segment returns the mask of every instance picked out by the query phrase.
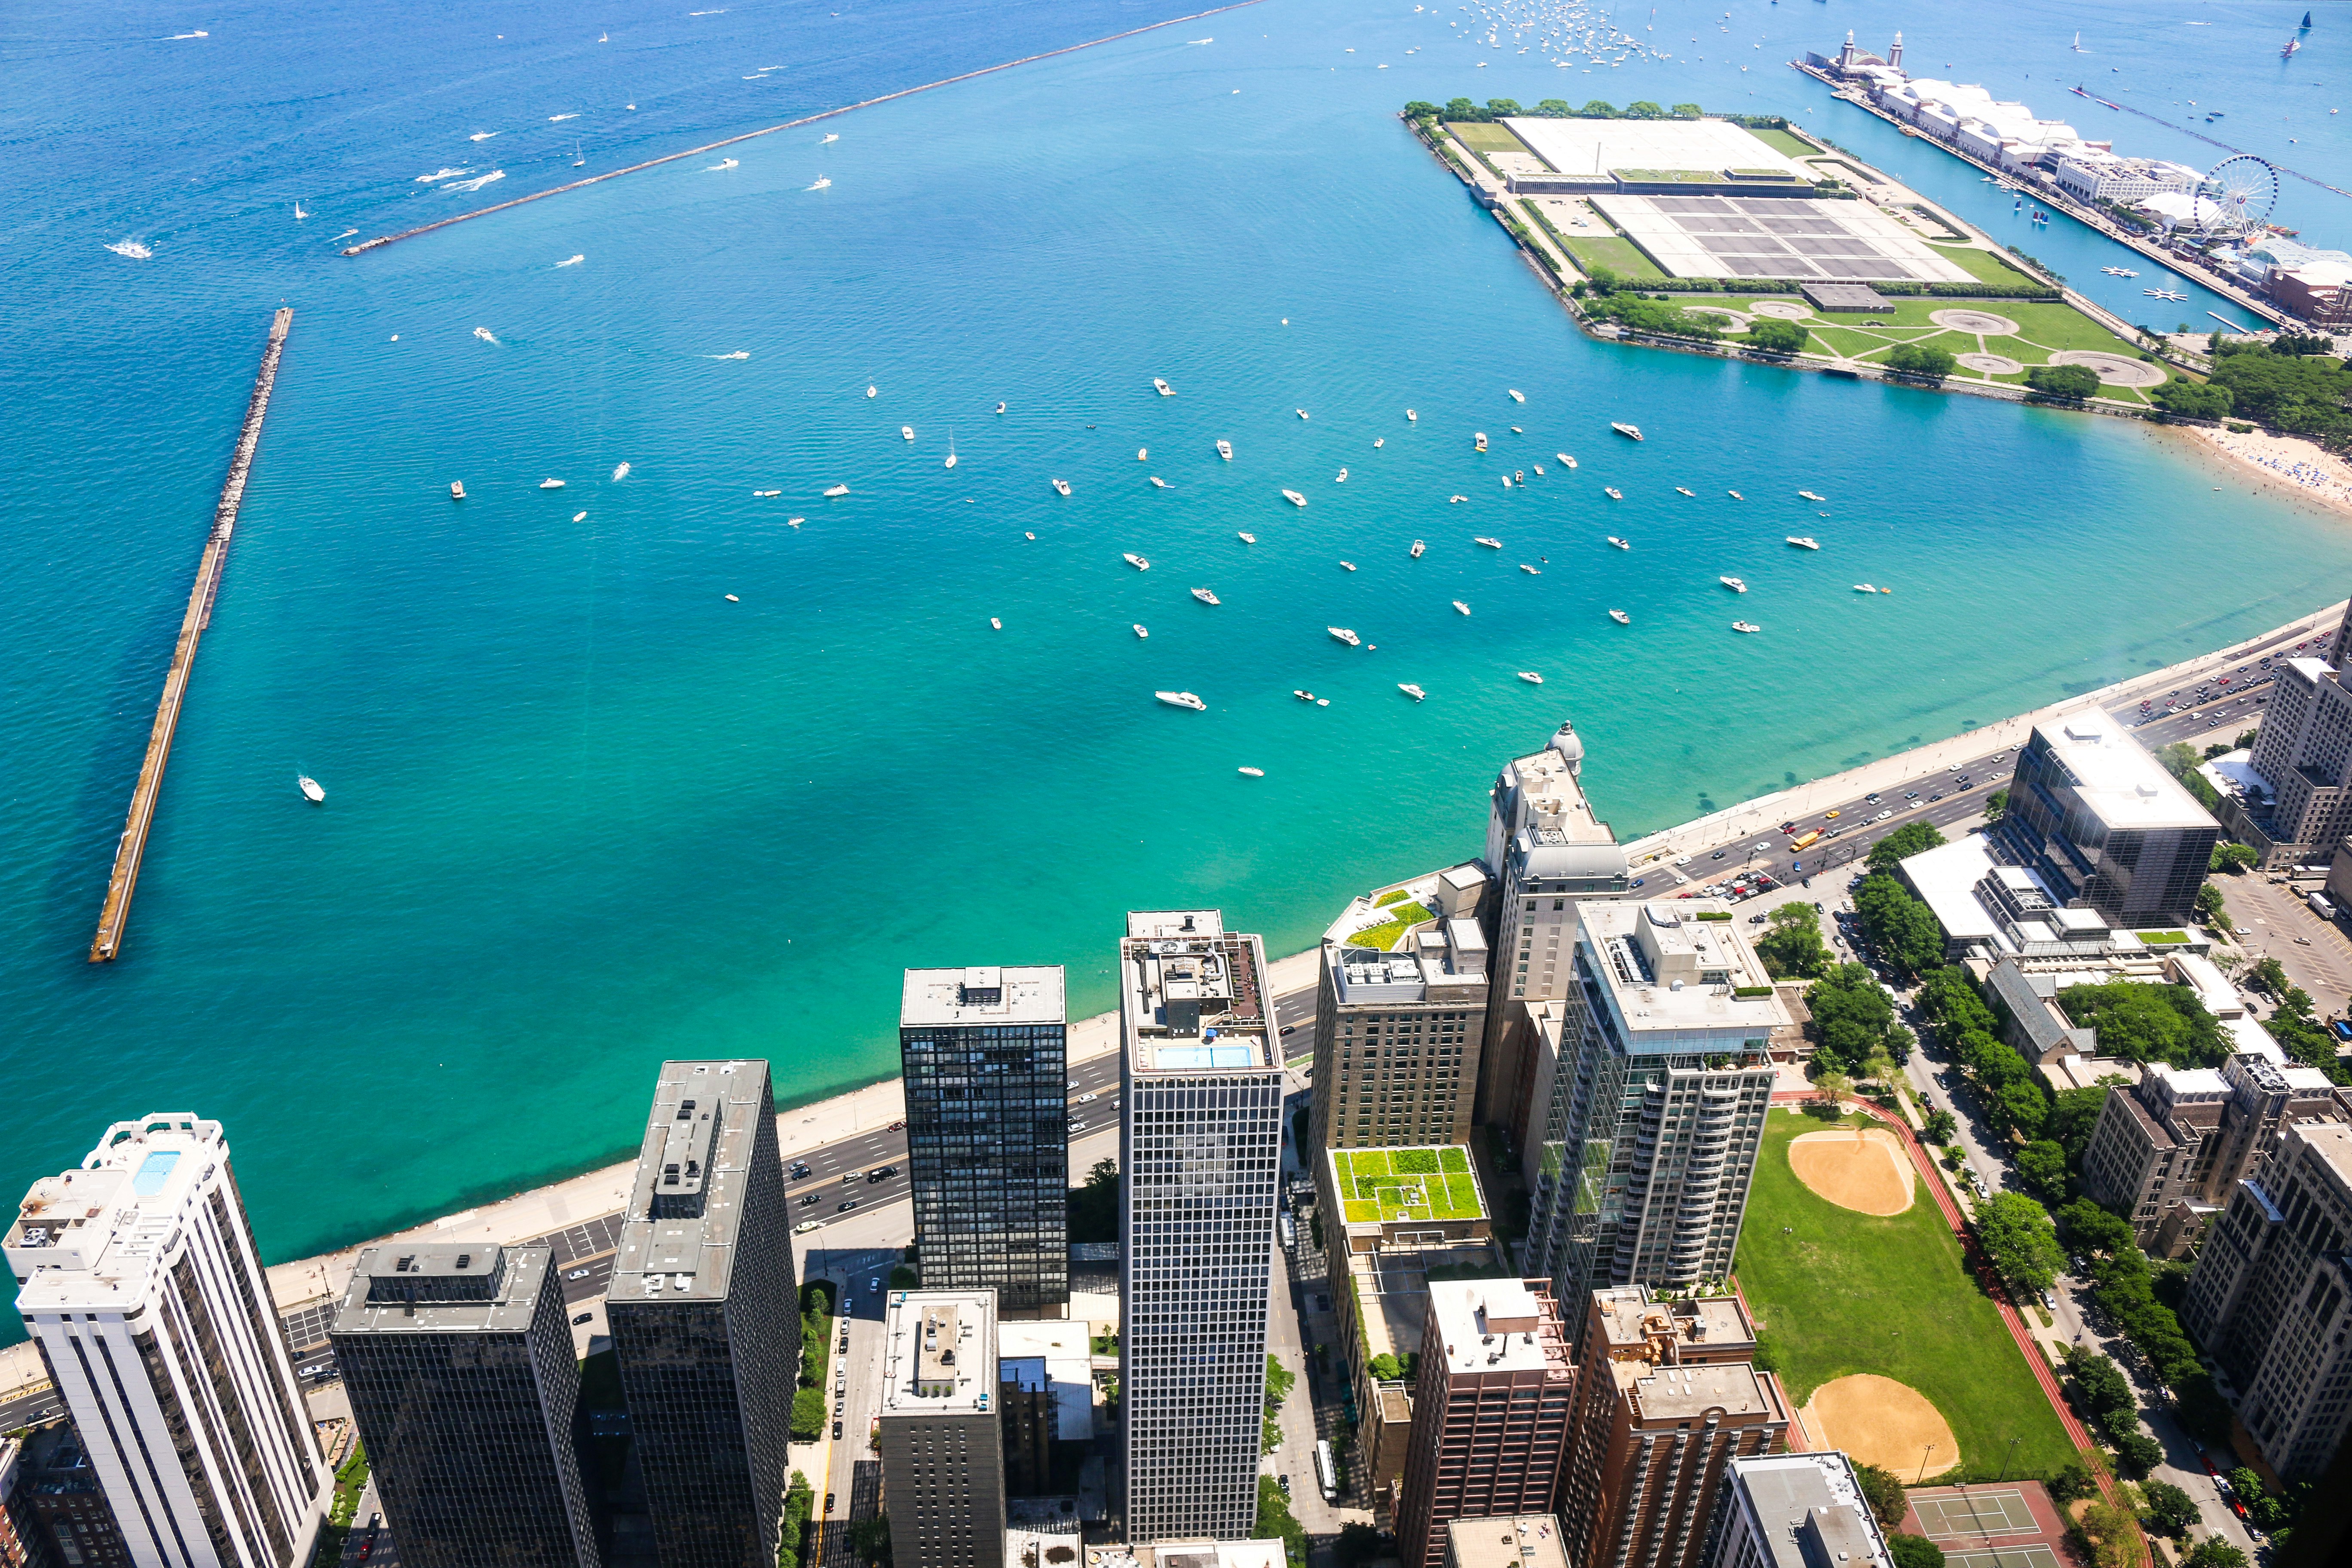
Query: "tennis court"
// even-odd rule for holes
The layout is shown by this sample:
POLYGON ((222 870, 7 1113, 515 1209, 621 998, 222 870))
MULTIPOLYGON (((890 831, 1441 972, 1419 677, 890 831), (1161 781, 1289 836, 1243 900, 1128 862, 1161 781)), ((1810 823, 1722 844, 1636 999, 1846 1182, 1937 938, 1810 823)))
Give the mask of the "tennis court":
POLYGON ((2026 1546, 1985 1549, 1959 1552, 1948 1551, 1945 1559, 1946 1568, 2059 1568, 2058 1559, 2049 1547, 2037 1544, 2026 1546))
MULTIPOLYGON (((1927 1537, 1939 1543, 1962 1537, 2037 1535, 2042 1532, 2021 1489, 1993 1489, 1912 1499, 1927 1537)), ((2046 1549, 2030 1546, 2001 1554, 1998 1564, 1990 1558, 1969 1568, 2021 1568, 2030 1559, 2017 1553, 2040 1552, 2044 1561, 2032 1563, 2031 1568, 2052 1568, 2046 1549)))

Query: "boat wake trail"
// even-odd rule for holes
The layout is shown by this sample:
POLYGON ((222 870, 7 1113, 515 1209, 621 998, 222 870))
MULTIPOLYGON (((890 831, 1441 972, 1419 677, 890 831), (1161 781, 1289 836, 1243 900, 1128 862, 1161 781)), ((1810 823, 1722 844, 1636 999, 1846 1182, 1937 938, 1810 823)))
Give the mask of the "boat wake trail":
POLYGON ((579 117, 577 112, 570 112, 549 117, 550 122, 558 122, 579 117))
POLYGON ((719 172, 735 168, 739 166, 739 160, 730 158, 716 165, 707 166, 705 172, 719 172))
POLYGON ((721 361, 744 361, 751 357, 747 351, 737 351, 732 353, 700 356, 721 361))
POLYGON ((416 176, 415 183, 423 183, 429 184, 467 174, 473 173, 470 168, 445 168, 435 172, 416 176))
POLYGON ((573 266, 584 262, 584 254, 576 254, 553 265, 559 268, 573 266))
POLYGON ((104 247, 110 251, 128 258, 138 259, 151 259, 153 252, 148 246, 128 238, 104 247))
POLYGON ((469 135, 469 140, 477 142, 492 138, 500 133, 495 132, 478 132, 469 135))
POLYGON ((482 341, 496 345, 499 343, 499 340, 495 337, 486 327, 477 327, 474 331, 474 335, 482 341))
POLYGON ((488 174, 470 180, 452 182, 440 187, 446 192, 476 192, 493 182, 505 178, 504 170, 494 170, 488 174))

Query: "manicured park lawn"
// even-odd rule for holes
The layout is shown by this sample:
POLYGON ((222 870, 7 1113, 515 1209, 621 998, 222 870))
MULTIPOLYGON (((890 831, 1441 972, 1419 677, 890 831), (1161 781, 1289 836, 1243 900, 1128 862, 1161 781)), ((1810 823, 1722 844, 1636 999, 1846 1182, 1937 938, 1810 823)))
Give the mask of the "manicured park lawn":
POLYGON ((1485 122, 1447 122, 1446 129, 1465 146, 1475 151, 1527 153, 1530 151, 1505 125, 1485 122))
POLYGON ((1750 128, 1748 133, 1780 153, 1794 158, 1803 158, 1814 155, 1817 151, 1787 131, 1770 128, 1756 129, 1750 128))
MULTIPOLYGON (((1801 323, 1812 334, 1806 352, 1879 362, 1898 342, 1930 342, 1956 354, 1982 351, 2003 355, 2028 367, 2047 363, 2055 351, 2093 350, 2137 360, 2140 351, 2067 305, 2056 302, 1927 298, 1895 299, 1892 314, 1815 317, 1801 323), (1929 318, 1934 312, 1962 309, 2004 317, 2020 327, 2018 335, 1978 335, 1937 327, 1929 318)), ((2024 373, 1988 375, 1964 369, 1954 373, 1954 378, 2021 384, 2024 373)), ((2139 389, 2104 385, 2100 395, 2128 401, 2148 401, 2139 389)), ((1727 302, 1740 310, 1752 309, 1753 300, 1732 300, 1727 302)))
POLYGON ((1956 245, 1930 241, 1938 255, 1967 271, 1979 281, 2012 286, 2039 283, 1997 253, 1971 245, 1956 245))
POLYGON ((1633 283, 1662 279, 1666 276, 1638 247, 1629 240, 1615 237, 1592 237, 1579 234, 1572 239, 1558 237, 1558 230, 1552 232, 1580 267, 1589 274, 1595 266, 1606 268, 1620 279, 1633 283))
POLYGON ((1775 1108, 1768 1121, 1737 1259, 1737 1278, 1776 1355, 1789 1395, 1801 1406, 1822 1383, 1853 1373, 1875 1373, 1907 1384, 1933 1403, 1950 1425, 1962 1450, 1962 1474, 1992 1479, 2018 1438, 2009 1475, 2048 1475, 2077 1456, 1992 1301, 1979 1289, 1931 1194, 1921 1184, 1911 1208, 1898 1216, 1873 1217, 1832 1205, 1798 1182, 1790 1166, 1786 1146, 1795 1135, 1828 1125, 1818 1119, 1775 1108))
POLYGON ((1465 1150, 1458 1146, 1332 1152, 1330 1156, 1346 1220, 1358 1224, 1386 1220, 1444 1220, 1478 1218, 1485 1213, 1465 1150))

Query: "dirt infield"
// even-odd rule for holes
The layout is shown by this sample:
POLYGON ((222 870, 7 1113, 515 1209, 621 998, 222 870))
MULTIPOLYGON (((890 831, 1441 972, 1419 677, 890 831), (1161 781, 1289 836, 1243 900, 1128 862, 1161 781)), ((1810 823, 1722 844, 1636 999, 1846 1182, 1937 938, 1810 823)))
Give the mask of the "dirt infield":
POLYGON ((1900 1214, 1910 1208, 1914 1194, 1915 1171, 1895 1133, 1882 1128, 1816 1131, 1792 1139, 1788 1151, 1792 1171, 1804 1184, 1823 1198, 1844 1208, 1880 1216, 1900 1214))
POLYGON ((1951 1428, 1933 1404, 1908 1385, 1883 1376, 1864 1373, 1841 1377, 1818 1387, 1801 1413, 1807 1432, 1830 1447, 1844 1450, 1856 1461, 1881 1466, 1914 1484, 1922 1476, 1942 1475, 1958 1465, 1962 1457, 1951 1428))

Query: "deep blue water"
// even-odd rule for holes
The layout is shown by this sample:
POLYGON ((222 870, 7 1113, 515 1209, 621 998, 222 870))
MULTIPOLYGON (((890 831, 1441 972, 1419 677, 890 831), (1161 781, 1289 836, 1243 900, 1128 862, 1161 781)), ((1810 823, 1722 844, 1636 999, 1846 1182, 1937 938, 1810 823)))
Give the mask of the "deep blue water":
MULTIPOLYGON (((184 1107, 227 1121, 265 1250, 289 1258, 594 1163, 630 1145, 662 1056, 762 1054, 795 1100, 890 1073, 900 966, 974 962, 1068 963, 1076 1010, 1108 1005, 1107 957, 1125 909, 1204 901, 1293 952, 1357 889, 1476 851, 1493 768, 1571 716, 1591 740, 1590 787, 1624 837, 2230 640, 2340 596, 2352 543, 2341 523, 2247 492, 2164 435, 2119 423, 1589 343, 1390 111, 1408 97, 1605 95, 1580 75, 1479 52, 1410 5, 1279 0, 890 104, 555 199, 346 261, 333 245, 569 176, 572 142, 602 167, 1149 21, 1143 6, 908 4, 683 12, 138 6, 11 15, 6 141, 23 177, 0 241, 0 426, 16 467, 0 563, 16 593, 0 629, 0 792, 12 823, 0 878, 0 1189, 77 1158, 111 1118, 184 1107), (82 962, 160 677, 272 307, 297 318, 119 964, 82 962), (446 166, 508 174, 472 198, 415 181, 446 166), (1206 714, 1155 705, 1159 688, 1199 691, 1206 714)), ((1956 205, 1986 198, 1971 176, 1769 61, 1895 7, 1742 5, 1730 26, 1803 26, 1740 61, 1629 63, 1606 96, 1790 109, 1956 205)), ((2114 247, 2077 232, 2019 241, 2086 285, 2114 247)), ((2242 6, 2206 8, 2256 42, 2277 26, 2242 6)))

